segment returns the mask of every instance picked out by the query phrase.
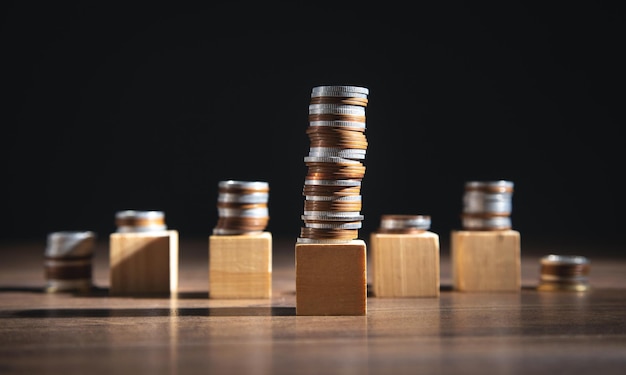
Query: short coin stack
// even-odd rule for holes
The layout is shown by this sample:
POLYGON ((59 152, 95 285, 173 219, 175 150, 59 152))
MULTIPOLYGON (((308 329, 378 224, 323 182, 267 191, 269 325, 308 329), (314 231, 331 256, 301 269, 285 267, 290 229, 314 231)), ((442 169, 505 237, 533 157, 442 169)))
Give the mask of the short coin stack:
POLYGON ((45 251, 44 269, 47 283, 46 287, 46 291, 50 292, 71 291, 89 291, 92 286, 92 260, 95 243, 95 233, 90 231, 63 231, 50 233, 47 238, 47 245, 45 251))
POLYGON ((144 232, 150 232, 163 231, 167 230, 163 211, 150 211, 128 210, 116 212, 115 221, 117 228, 117 232, 121 233, 144 232))
POLYGON ((360 214, 362 199, 360 193, 362 180, 365 172, 365 167, 361 162, 365 157, 368 142, 365 135, 366 123, 365 109, 368 103, 369 90, 363 87, 351 86, 319 86, 313 88, 309 108, 309 126, 306 130, 310 140, 310 150, 304 161, 308 169, 303 190, 305 198, 303 219, 304 223, 297 243, 346 243, 358 238, 358 230, 364 217, 360 214))
POLYGON ((589 289, 588 275, 590 270, 590 261, 585 256, 565 255, 559 255, 551 254, 541 258, 540 279, 538 290, 543 291, 585 291, 589 289))
POLYGON ((382 215, 380 226, 378 231, 379 233, 394 234, 408 234, 421 233, 430 229, 431 224, 431 220, 430 216, 424 215, 415 215, 396 214, 392 215, 382 215))
POLYGON ((212 233, 216 235, 235 235, 251 233, 259 233, 265 230, 269 220, 268 207, 267 205, 269 196, 269 183, 260 181, 244 181, 229 180, 225 181, 220 181, 218 187, 218 222, 212 233))
POLYGON ((511 229, 511 200, 513 192, 513 181, 498 180, 496 181, 470 181, 465 183, 465 193, 463 197, 463 201, 464 205, 462 218, 464 230, 502 230, 511 229))

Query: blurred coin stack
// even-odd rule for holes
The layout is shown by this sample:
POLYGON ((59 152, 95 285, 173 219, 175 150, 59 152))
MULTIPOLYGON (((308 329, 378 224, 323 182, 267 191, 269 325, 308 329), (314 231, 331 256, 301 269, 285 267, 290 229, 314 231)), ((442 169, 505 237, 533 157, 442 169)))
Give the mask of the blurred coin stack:
POLYGON ((167 230, 164 217, 164 212, 158 211, 124 210, 116 213, 115 222, 118 233, 148 232, 163 231, 167 230))
POLYGON ((310 152, 303 160, 308 169, 303 190, 304 202, 303 226, 297 243, 346 243, 358 238, 358 231, 361 227, 363 218, 360 212, 362 200, 360 193, 362 180, 365 172, 365 167, 361 162, 365 157, 368 142, 365 135, 366 123, 365 109, 368 103, 369 90, 363 87, 351 86, 319 86, 312 89, 309 111, 309 124, 307 131, 310 141, 310 152))
POLYGON ((259 233, 265 230, 269 220, 268 206, 267 205, 269 197, 269 183, 260 181, 242 181, 228 180, 226 181, 220 181, 218 185, 218 221, 216 226, 213 230, 213 234, 218 235, 233 235, 255 233, 259 233))
POLYGON ((424 215, 406 215, 397 214, 393 215, 382 215, 380 226, 377 233, 394 234, 407 234, 422 233, 430 229, 431 224, 431 220, 430 216, 424 215))
POLYGON ((46 291, 51 292, 74 291, 89 291, 92 286, 92 261, 95 242, 95 233, 90 231, 63 231, 50 233, 47 238, 47 245, 45 251, 45 258, 44 265, 46 281, 46 291))
POLYGON ((465 193, 463 197, 464 209, 463 207, 462 221, 464 229, 469 230, 504 230, 511 229, 511 200, 513 192, 513 182, 502 180, 496 181, 470 181, 465 183, 465 193))
POLYGON ((565 255, 559 255, 551 254, 541 258, 540 279, 538 290, 543 291, 584 291, 589 289, 588 275, 590 270, 590 264, 589 259, 583 256, 565 255))

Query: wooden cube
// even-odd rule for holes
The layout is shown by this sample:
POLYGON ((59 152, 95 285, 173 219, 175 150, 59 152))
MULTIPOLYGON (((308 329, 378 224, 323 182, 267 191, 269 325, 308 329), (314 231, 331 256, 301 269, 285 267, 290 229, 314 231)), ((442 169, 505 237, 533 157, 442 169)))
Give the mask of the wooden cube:
POLYGON ((176 292, 178 287, 178 232, 174 230, 164 230, 166 231, 111 233, 110 238, 110 286, 109 293, 113 295, 169 294, 176 292))
POLYGON ((453 286, 455 290, 473 292, 493 291, 504 292, 513 292, 520 291, 521 283, 520 232, 513 230, 481 231, 453 231, 451 238, 451 257, 453 286))
POLYGON ((336 244, 313 244, 297 243, 295 247, 296 287, 296 315, 367 315, 367 267, 366 244, 361 240, 353 240, 348 243, 336 244))
POLYGON ((400 234, 382 233, 372 233, 370 237, 372 280, 372 292, 375 297, 438 297, 440 293, 440 255, 439 236, 429 231, 425 231, 418 233, 404 233, 400 234))
POLYGON ((270 232, 262 232, 261 233, 234 235, 210 235, 209 240, 209 297, 219 299, 264 299, 271 298, 272 292, 272 236, 270 232))

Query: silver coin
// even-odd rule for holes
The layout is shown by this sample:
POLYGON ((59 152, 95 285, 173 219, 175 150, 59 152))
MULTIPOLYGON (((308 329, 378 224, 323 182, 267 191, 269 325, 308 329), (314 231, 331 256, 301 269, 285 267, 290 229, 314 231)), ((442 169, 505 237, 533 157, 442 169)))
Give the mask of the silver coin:
POLYGON ((115 217, 118 219, 160 219, 164 218, 164 211, 157 211, 151 210, 147 211, 133 210, 125 210, 117 212, 115 217))
POLYGON ((256 208, 248 209, 224 208, 218 208, 218 215, 221 217, 267 217, 269 214, 268 208, 264 207, 260 207, 256 208))
POLYGON ((329 114, 346 115, 361 116, 365 116, 365 108, 360 106, 351 105, 335 104, 309 104, 309 114, 329 114))
POLYGON ((542 257, 540 261, 542 265, 584 265, 590 263, 589 259, 583 256, 571 255, 559 255, 552 254, 542 257))
POLYGON ((229 193, 218 193, 218 202, 227 203, 264 203, 268 202, 269 194, 265 192, 256 192, 252 193, 243 194, 229 193))
POLYGON ((363 226, 361 222, 347 222, 343 223, 329 222, 322 223, 305 223, 306 228, 323 229, 339 229, 350 230, 359 229, 363 226))
POLYGON ((312 94, 315 94, 317 96, 326 96, 323 94, 340 92, 345 93, 355 93, 359 94, 368 95, 369 93, 369 89, 364 87, 348 85, 324 85, 322 86, 317 86, 312 88, 312 94))
POLYGON ((366 149, 344 149, 332 147, 311 147, 309 153, 308 157, 336 157, 350 159, 355 159, 360 160, 365 159, 366 153, 366 149))
POLYGON ((321 157, 309 156, 305 156, 304 158, 304 162, 307 163, 307 162, 314 163, 340 163, 347 164, 362 165, 361 161, 346 158, 338 157, 321 157))
POLYGON ((310 121, 308 126, 319 126, 336 127, 340 128, 345 127, 353 128, 366 129, 366 122, 348 121, 310 121))
POLYGON ((269 183, 261 181, 249 181, 229 180, 224 181, 220 181, 217 187, 225 189, 231 188, 240 189, 261 190, 265 190, 269 189, 269 183))
POLYGON ((354 98, 367 99, 369 95, 365 94, 353 92, 339 91, 329 91, 323 92, 319 90, 316 92, 312 92, 311 94, 311 98, 322 97, 335 97, 354 98))

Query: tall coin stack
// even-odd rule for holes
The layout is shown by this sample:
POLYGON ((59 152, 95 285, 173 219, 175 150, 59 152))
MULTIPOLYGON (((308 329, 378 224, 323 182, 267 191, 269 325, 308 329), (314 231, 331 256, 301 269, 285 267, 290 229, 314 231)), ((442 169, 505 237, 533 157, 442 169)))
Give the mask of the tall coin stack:
POLYGON ((463 197, 464 208, 463 209, 462 220, 464 229, 469 230, 502 230, 511 229, 511 201, 514 185, 512 181, 498 180, 496 181, 470 181, 465 183, 465 193, 463 197))
POLYGON ((226 181, 220 181, 218 187, 218 221, 216 226, 213 230, 213 234, 218 235, 235 235, 242 234, 259 233, 265 230, 269 220, 268 206, 267 206, 269 195, 269 183, 260 181, 242 181, 228 180, 226 181))
POLYGON ((304 161, 308 169, 303 190, 304 201, 304 213, 301 218, 304 222, 297 243, 346 243, 358 238, 358 230, 362 225, 363 216, 360 212, 362 200, 360 193, 362 180, 365 172, 365 167, 361 162, 365 157, 368 142, 365 135, 366 123, 365 109, 368 103, 369 90, 363 87, 351 86, 319 86, 312 89, 309 111, 309 126, 306 130, 310 140, 310 150, 304 161))

